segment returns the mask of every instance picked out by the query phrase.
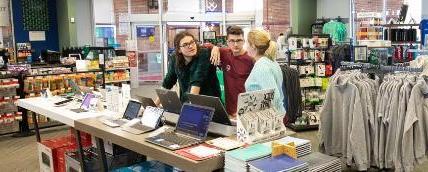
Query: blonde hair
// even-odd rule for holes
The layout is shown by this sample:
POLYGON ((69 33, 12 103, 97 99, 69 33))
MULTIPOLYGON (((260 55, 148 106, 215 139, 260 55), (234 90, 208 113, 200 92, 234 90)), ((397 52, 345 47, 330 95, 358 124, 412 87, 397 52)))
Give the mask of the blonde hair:
POLYGON ((275 42, 270 40, 270 34, 267 32, 263 30, 252 30, 248 33, 247 40, 247 41, 249 45, 256 48, 257 52, 258 55, 262 55, 267 57, 271 60, 273 61, 276 59, 277 55, 277 46, 275 42))

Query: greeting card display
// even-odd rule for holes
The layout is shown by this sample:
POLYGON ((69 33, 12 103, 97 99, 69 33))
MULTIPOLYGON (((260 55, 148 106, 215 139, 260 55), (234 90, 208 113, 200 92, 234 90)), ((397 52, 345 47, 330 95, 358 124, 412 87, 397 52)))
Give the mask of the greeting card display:
POLYGON ((250 144, 263 142, 273 140, 277 138, 282 137, 285 133, 286 129, 283 124, 283 116, 272 106, 272 102, 274 97, 274 89, 269 89, 265 90, 242 93, 238 96, 238 102, 237 133, 237 139, 242 142, 250 144))

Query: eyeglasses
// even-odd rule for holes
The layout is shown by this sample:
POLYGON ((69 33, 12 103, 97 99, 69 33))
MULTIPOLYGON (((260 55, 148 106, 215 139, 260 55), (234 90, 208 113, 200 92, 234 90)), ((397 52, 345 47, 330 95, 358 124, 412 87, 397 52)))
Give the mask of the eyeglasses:
POLYGON ((183 43, 182 45, 179 46, 182 48, 189 48, 194 45, 195 45, 196 42, 193 40, 187 43, 183 43))
POLYGON ((240 39, 236 39, 238 40, 228 40, 226 41, 230 44, 236 44, 234 43, 240 44, 244 42, 244 40, 240 39))

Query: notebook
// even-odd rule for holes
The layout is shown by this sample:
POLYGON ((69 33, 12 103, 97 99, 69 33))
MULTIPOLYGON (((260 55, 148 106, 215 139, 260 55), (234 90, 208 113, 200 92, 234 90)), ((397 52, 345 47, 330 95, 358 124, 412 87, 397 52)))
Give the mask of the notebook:
POLYGON ((252 160, 257 159, 270 155, 272 151, 271 147, 261 144, 257 144, 247 147, 248 148, 239 149, 232 151, 226 153, 227 156, 230 156, 236 159, 247 162, 252 160))
POLYGON ((255 170, 258 171, 270 172, 289 171, 302 171, 308 168, 308 163, 299 160, 293 159, 293 158, 286 155, 280 155, 280 156, 265 158, 266 159, 261 159, 249 162, 249 164, 250 168, 255 170))

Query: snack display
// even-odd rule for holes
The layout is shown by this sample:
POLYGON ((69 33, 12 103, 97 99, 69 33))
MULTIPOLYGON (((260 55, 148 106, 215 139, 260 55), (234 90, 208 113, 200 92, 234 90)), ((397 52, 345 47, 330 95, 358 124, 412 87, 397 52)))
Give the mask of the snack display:
MULTIPOLYGON (((77 85, 81 86, 90 87, 95 87, 101 84, 98 78, 102 77, 101 74, 95 73, 80 73, 78 74, 73 74, 51 75, 45 76, 29 77, 25 78, 24 83, 24 92, 28 94, 31 93, 35 93, 34 97, 35 96, 40 95, 41 90, 44 89, 49 88, 53 95, 57 95, 71 91, 69 81, 70 79, 74 81, 77 85)), ((27 96, 32 97, 31 94, 27 96)))

